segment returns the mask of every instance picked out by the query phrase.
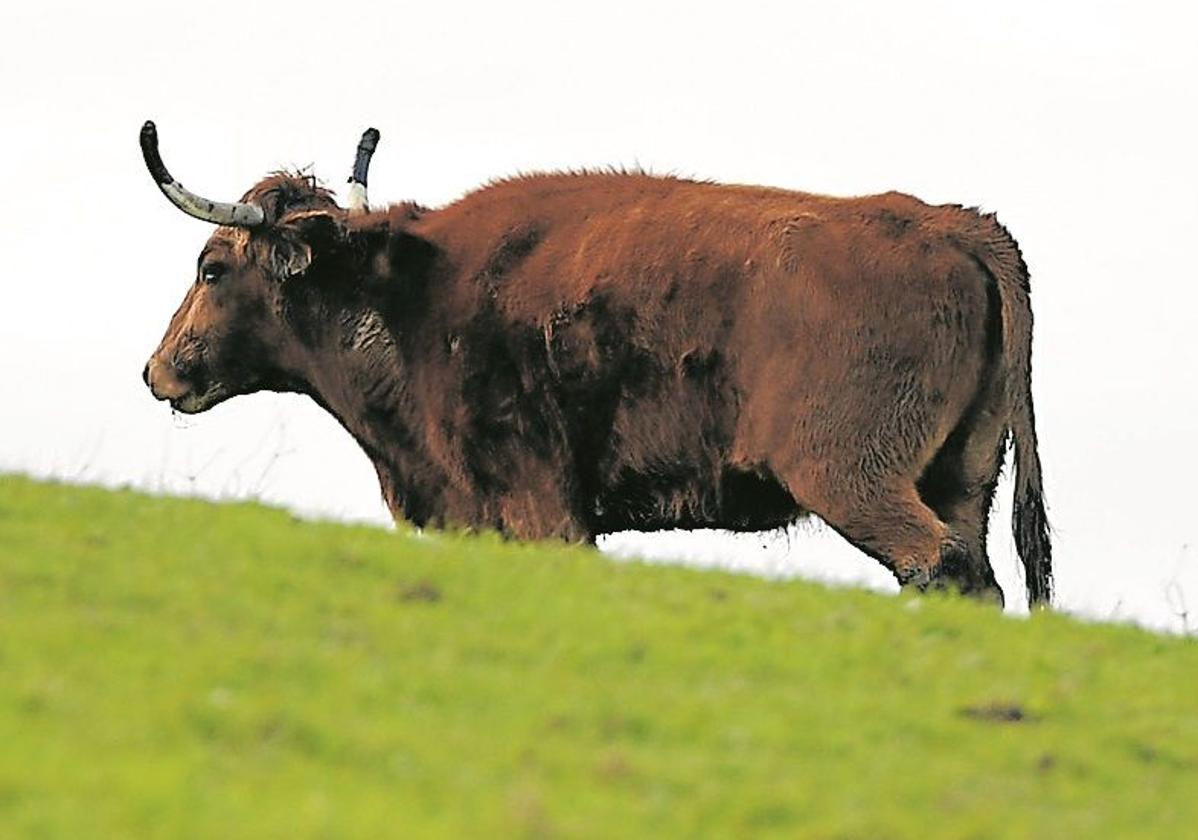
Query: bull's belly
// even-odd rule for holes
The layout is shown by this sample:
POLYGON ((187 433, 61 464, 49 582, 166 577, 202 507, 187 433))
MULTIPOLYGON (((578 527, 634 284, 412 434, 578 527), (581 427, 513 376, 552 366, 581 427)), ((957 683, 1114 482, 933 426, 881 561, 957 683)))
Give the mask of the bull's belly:
POLYGON ((789 525, 805 514, 785 487, 772 476, 756 471, 725 467, 717 476, 704 476, 666 471, 624 471, 617 480, 597 494, 593 507, 595 533, 609 533, 627 530, 645 531, 710 528, 747 532, 769 530, 789 525))

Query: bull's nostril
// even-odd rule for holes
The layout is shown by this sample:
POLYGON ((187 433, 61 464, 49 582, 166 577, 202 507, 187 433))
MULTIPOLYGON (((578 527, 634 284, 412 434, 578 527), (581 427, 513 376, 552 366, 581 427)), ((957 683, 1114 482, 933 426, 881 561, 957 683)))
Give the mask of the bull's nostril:
POLYGON ((152 357, 143 372, 143 378, 155 398, 159 400, 175 400, 193 390, 193 383, 183 378, 185 374, 173 365, 162 362, 158 357, 152 357))
POLYGON ((146 386, 150 386, 149 371, 149 362, 143 367, 142 378, 146 386))

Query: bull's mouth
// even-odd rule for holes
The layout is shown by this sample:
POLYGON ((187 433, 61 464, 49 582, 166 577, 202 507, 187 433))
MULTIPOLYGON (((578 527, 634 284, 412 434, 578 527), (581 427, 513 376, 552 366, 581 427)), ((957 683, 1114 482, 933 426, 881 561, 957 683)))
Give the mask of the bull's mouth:
POLYGON ((170 399, 169 404, 173 410, 186 414, 197 414, 208 410, 232 395, 231 390, 220 383, 212 383, 202 392, 191 391, 170 399))

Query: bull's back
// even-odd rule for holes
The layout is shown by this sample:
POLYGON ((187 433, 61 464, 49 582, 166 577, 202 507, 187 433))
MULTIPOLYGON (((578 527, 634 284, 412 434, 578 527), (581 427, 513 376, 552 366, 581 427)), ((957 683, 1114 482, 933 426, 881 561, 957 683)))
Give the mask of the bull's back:
POLYGON ((455 282, 473 286, 486 285, 498 305, 512 317, 535 320, 601 295, 639 304, 665 298, 684 315, 688 301, 756 299, 773 307, 788 299, 814 317, 869 303, 891 307, 912 302, 912 285, 926 279, 936 282, 960 267, 952 237, 970 235, 971 214, 956 207, 932 207, 903 194, 841 198, 753 186, 725 185, 635 174, 555 174, 515 179, 490 186, 432 214, 423 223, 429 236, 457 259, 455 282))

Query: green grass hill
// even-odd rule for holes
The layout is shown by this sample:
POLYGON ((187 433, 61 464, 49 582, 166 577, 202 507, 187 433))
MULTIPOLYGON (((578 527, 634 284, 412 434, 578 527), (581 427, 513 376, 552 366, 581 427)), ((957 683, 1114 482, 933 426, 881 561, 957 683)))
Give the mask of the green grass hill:
POLYGON ((314 523, 254 504, 217 504, 0 477, 0 837, 446 837, 1177 838, 1198 836, 1198 642, 1046 614, 1018 620, 960 598, 896 596, 613 560, 590 550, 478 537, 314 523))

